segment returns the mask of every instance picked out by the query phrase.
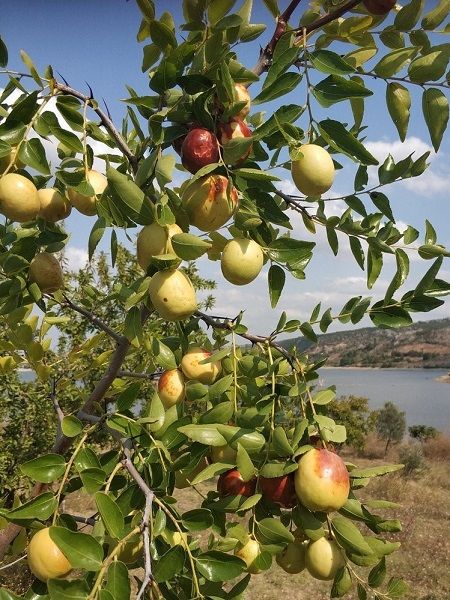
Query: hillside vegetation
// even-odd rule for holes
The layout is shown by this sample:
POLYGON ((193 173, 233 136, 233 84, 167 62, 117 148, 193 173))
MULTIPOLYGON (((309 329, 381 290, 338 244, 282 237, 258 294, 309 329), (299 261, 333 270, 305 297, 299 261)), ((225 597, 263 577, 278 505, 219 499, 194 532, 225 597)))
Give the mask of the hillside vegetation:
POLYGON ((419 322, 406 328, 391 329, 364 328, 356 330, 325 334, 318 337, 318 342, 314 343, 303 337, 289 339, 283 342, 283 346, 287 348, 295 346, 299 352, 307 352, 310 358, 317 359, 328 356, 327 366, 340 366, 398 368, 450 368, 450 319, 441 319, 423 322, 419 322))

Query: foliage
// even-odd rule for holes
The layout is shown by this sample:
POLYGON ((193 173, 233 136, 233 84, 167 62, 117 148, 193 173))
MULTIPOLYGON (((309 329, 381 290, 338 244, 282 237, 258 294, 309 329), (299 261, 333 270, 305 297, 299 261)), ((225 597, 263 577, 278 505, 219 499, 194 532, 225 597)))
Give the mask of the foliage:
POLYGON ((406 429, 406 424, 405 413, 397 408, 393 402, 386 402, 383 407, 383 408, 376 412, 375 419, 375 426, 377 434, 381 439, 386 440, 385 455, 386 455, 391 442, 397 443, 402 440, 406 429))
POLYGON ((439 435, 439 431, 435 428, 431 426, 421 425, 417 425, 408 427, 409 434, 412 438, 417 439, 421 441, 427 441, 435 438, 439 435))
POLYGON ((419 474, 424 470, 426 465, 423 450, 420 445, 416 444, 409 444, 400 448, 399 455, 400 460, 404 466, 403 472, 402 472, 405 477, 413 476, 419 474))
MULTIPOLYGON (((440 145, 448 120, 446 68, 450 54, 439 36, 449 8, 444 3, 430 12, 414 0, 394 14, 375 17, 355 1, 313 3, 301 17, 299 29, 286 26, 300 1, 293 0, 281 15, 276 1, 264 2, 278 23, 252 71, 239 62, 240 45, 260 37, 266 26, 251 22, 252 1, 246 0, 233 15, 234 1, 185 0, 180 36, 170 13, 157 14, 154 1, 137 0, 143 16, 137 40, 144 43, 142 69, 149 82, 150 95, 140 96, 130 87, 122 129, 118 129, 96 100, 57 80, 51 67, 39 74, 28 54, 21 52, 27 74, 8 72, 0 106, 0 158, 5 158, 0 187, 13 175, 25 177, 41 188, 51 182, 93 221, 87 249, 92 266, 67 279, 63 289, 47 289, 30 276, 30 264, 37 252, 61 253, 70 238, 64 224, 39 217, 33 195, 31 221, 21 217, 26 203, 1 195, 0 210, 9 217, 0 227, 0 310, 6 327, 0 366, 5 375, 28 363, 42 382, 59 381, 53 404, 56 416, 56 440, 51 451, 22 463, 21 472, 35 484, 31 492, 0 513, 9 524, 0 534, 0 555, 4 556, 21 527, 33 532, 40 524, 51 525, 50 537, 77 571, 73 580, 51 580, 41 587, 50 598, 72 597, 89 600, 131 597, 127 553, 137 541, 137 564, 145 569, 137 598, 240 598, 254 572, 270 568, 272 558, 294 540, 295 527, 309 540, 331 535, 346 561, 330 585, 333 598, 343 596, 356 584, 359 597, 399 598, 407 587, 397 576, 386 580, 385 558, 400 546, 382 537, 401 530, 400 522, 376 514, 391 504, 372 500, 363 505, 353 494, 376 477, 398 470, 401 464, 363 468, 349 465, 352 494, 338 514, 312 513, 299 503, 287 511, 262 497, 257 479, 251 495, 224 496, 211 489, 193 510, 183 512, 177 502, 176 475, 189 475, 192 488, 236 466, 243 479, 284 477, 298 470, 297 459, 314 447, 346 442, 346 428, 331 417, 327 407, 335 396, 334 389, 314 390, 322 362, 277 343, 282 334, 298 332, 313 341, 334 322, 357 324, 367 314, 377 328, 395 328, 410 325, 413 313, 441 307, 450 285, 437 276, 449 252, 438 242, 435 228, 426 220, 423 244, 415 227, 398 228, 385 186, 424 173, 429 153, 396 161, 389 155, 381 165, 365 146, 364 100, 375 92, 365 85, 374 79, 385 81, 387 108, 403 141, 407 133, 413 87, 420 89, 424 118, 435 150, 440 145), (249 332, 241 314, 216 317, 197 309, 180 321, 159 318, 157 301, 183 304, 184 296, 173 290, 161 299, 151 282, 170 275, 180 262, 197 287, 207 291, 213 284, 200 278, 195 261, 202 255, 218 261, 228 238, 247 237, 259 243, 267 263, 269 297, 275 309, 288 275, 303 281, 316 243, 291 236, 291 215, 301 215, 305 229, 313 234, 322 229, 335 256, 346 237, 357 266, 365 271, 369 291, 379 277, 387 258, 395 257, 396 272, 383 298, 351 297, 337 314, 319 304, 306 321, 292 320, 283 312, 275 329, 263 336, 249 332), (172 150, 195 123, 216 134, 246 107, 237 99, 235 85, 259 82, 252 105, 270 109, 248 115, 253 137, 221 140, 218 162, 205 165, 180 187, 173 184, 175 160, 172 150), (353 183, 341 199, 348 208, 339 216, 327 214, 329 197, 290 195, 280 191, 278 172, 302 158, 301 144, 306 141, 324 147, 353 183), (166 370, 178 369, 187 350, 200 341, 213 353, 198 366, 216 362, 217 380, 185 382, 186 401, 166 408, 151 384, 166 370), (198 193, 209 173, 214 173, 214 189, 226 199, 227 211, 240 198, 233 222, 221 231, 188 231, 198 193), (164 231, 175 222, 182 228, 170 247, 153 255, 146 272, 117 243, 137 227, 157 223, 164 231), (97 506, 85 529, 79 530, 74 515, 64 514, 64 497, 81 489, 97 506), (398 294, 409 278, 409 254, 432 263, 415 288, 398 294), (261 552, 251 566, 232 553, 251 539, 258 541, 261 552), (105 187, 96 194, 88 170, 104 162, 105 187), (212 447, 230 446, 232 459, 204 464, 212 447), (349 102, 354 123, 340 123, 338 102, 349 102), (47 158, 48 141, 56 146, 59 161, 53 173, 47 158), (109 447, 95 453, 91 444, 100 433, 108 437, 109 447), (96 249, 108 239, 109 257, 96 249), (94 154, 94 142, 104 143, 105 151, 94 154), (295 105, 282 97, 295 89, 295 105), (367 168, 378 166, 374 184, 367 168), (56 344, 49 333, 53 326, 60 336, 56 344), (94 204, 82 209, 79 195, 94 204), (369 567, 364 578, 354 566, 369 567), (239 348, 239 340, 252 344, 252 349, 239 348), (245 516, 249 529, 235 519, 245 516), (196 533, 209 531, 207 542, 196 533), (425 32, 414 30, 420 19, 425 32), (301 90, 306 103, 297 104, 301 90)), ((388 402, 377 420, 377 431, 389 442, 404 434, 404 416, 388 402)), ((0 43, 0 64, 7 66, 7 48, 0 43)), ((197 308, 211 309, 211 298, 197 308)))
POLYGON ((367 434, 374 427, 370 418, 370 411, 367 398, 351 395, 344 397, 339 397, 331 402, 328 406, 329 411, 328 413, 330 417, 344 425, 346 429, 347 438, 345 442, 347 446, 351 447, 357 450, 363 450, 367 434))

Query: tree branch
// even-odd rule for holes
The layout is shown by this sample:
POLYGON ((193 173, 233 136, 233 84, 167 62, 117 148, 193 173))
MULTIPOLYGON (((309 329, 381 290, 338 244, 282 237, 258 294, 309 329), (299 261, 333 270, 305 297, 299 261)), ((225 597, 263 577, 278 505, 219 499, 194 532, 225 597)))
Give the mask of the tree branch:
POLYGON ((80 100, 91 107, 93 111, 97 114, 104 126, 116 142, 122 153, 126 156, 130 163, 134 173, 137 169, 137 159, 121 135, 108 115, 100 108, 96 102, 93 102, 93 98, 84 94, 65 84, 54 82, 54 89, 58 92, 62 94, 70 95, 80 100))
POLYGON ((142 373, 124 370, 118 370, 117 377, 133 378, 149 380, 153 381, 157 379, 162 375, 162 371, 158 371, 151 373, 142 373))
POLYGON ((341 16, 361 3, 362 0, 349 0, 348 2, 339 7, 335 10, 328 13, 318 19, 312 23, 304 27, 300 27, 294 30, 294 33, 303 35, 303 31, 306 30, 306 35, 318 29, 335 20, 341 16))
POLYGON ((65 295, 64 294, 65 303, 68 307, 75 311, 83 316, 96 327, 104 332, 118 343, 120 343, 121 339, 121 335, 117 333, 98 317, 96 316, 90 311, 81 306, 76 304, 65 295))

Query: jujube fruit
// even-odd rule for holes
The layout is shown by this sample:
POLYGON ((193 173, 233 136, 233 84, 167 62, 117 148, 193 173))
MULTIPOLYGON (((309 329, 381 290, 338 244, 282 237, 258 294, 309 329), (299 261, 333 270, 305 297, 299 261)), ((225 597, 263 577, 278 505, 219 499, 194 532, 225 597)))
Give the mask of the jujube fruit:
POLYGON ((56 544, 50 537, 49 528, 45 528, 38 531, 32 538, 28 546, 27 552, 28 564, 31 571, 39 580, 45 582, 49 579, 62 578, 69 574, 72 569, 72 565, 56 544))
POLYGON ((291 168, 292 177, 297 188, 306 196, 319 196, 329 190, 333 183, 335 175, 335 170, 333 162, 328 152, 320 146, 313 144, 304 144, 299 149, 303 155, 297 159, 292 161, 291 168))
POLYGON ((153 257, 158 255, 174 253, 171 240, 174 235, 183 233, 181 228, 177 224, 173 224, 166 226, 162 226, 155 222, 149 225, 144 226, 137 236, 137 261, 145 272, 150 265, 153 257))
POLYGON ((238 200, 237 190, 232 186, 229 187, 229 182, 227 178, 221 175, 213 175, 203 177, 185 186, 182 192, 182 204, 188 214, 190 223, 202 231, 215 231, 224 225, 231 217, 237 208, 238 200))
POLYGON ((63 196, 59 191, 54 188, 44 188, 38 190, 38 196, 40 204, 39 216, 45 219, 46 221, 55 223, 68 217, 71 213, 71 205, 68 199, 63 196))
POLYGON ((218 479, 217 490, 220 496, 222 497, 230 495, 239 495, 247 497, 254 495, 256 487, 256 478, 253 478, 248 481, 244 481, 240 473, 237 469, 233 469, 221 474, 218 479))
POLYGON ((242 559, 246 563, 247 567, 247 571, 252 574, 257 574, 262 571, 255 565, 255 561, 261 553, 260 544, 254 539, 250 539, 248 542, 236 550, 235 551, 235 555, 242 559))
POLYGON ((227 243, 221 255, 221 270, 226 280, 236 285, 246 285, 255 279, 262 269, 264 257, 261 247, 253 240, 242 238, 235 238, 227 243))
POLYGON ((249 93, 246 87, 242 84, 239 83, 234 85, 236 100, 239 102, 246 102, 245 106, 242 108, 236 116, 243 119, 247 116, 250 110, 251 105, 251 101, 249 93))
POLYGON ((215 361, 201 364, 202 361, 207 359, 211 356, 211 352, 199 347, 193 347, 186 352, 181 361, 181 369, 186 378, 190 380, 195 380, 207 385, 213 384, 222 369, 220 361, 215 361))
POLYGON ((158 395, 166 409, 183 401, 185 397, 185 383, 183 374, 177 369, 165 370, 161 375, 158 382, 158 395))
POLYGON ((295 541, 288 544, 282 552, 276 555, 276 562, 284 571, 290 574, 297 574, 304 570, 306 565, 306 546, 305 542, 295 541))
POLYGON ((337 454, 325 449, 311 449, 300 459, 295 476, 295 485, 296 493, 301 503, 311 511, 321 511, 328 512, 338 510, 344 505, 347 500, 350 488, 349 474, 343 461, 337 454))
POLYGON ((22 223, 32 220, 36 218, 40 209, 40 204, 36 187, 32 181, 22 175, 14 173, 8 173, 0 178, 0 212, 13 221, 22 223))
POLYGON ((363 0, 363 3, 368 12, 374 15, 385 15, 393 9, 396 4, 396 0, 363 0))
POLYGON ((87 180, 94 190, 94 195, 90 196, 84 195, 72 188, 68 190, 68 194, 71 204, 81 213, 87 216, 92 216, 98 213, 96 207, 97 197, 101 195, 107 186, 107 178, 102 174, 97 171, 92 169, 87 172, 86 177, 87 180))
MULTIPOLYGON (((227 123, 220 124, 218 131, 219 143, 225 148, 233 140, 241 138, 251 138, 252 133, 247 124, 243 120, 238 117, 235 117, 227 123)), ((244 161, 249 155, 252 149, 252 144, 243 153, 243 154, 231 162, 227 161, 231 164, 234 165, 244 161)))
POLYGON ((47 293, 54 292, 63 287, 64 283, 63 273, 59 262, 55 256, 49 253, 43 252, 35 256, 30 263, 28 275, 30 282, 37 284, 42 293, 47 293))
POLYGON ((186 274, 176 269, 168 269, 170 270, 159 271, 152 276, 148 290, 151 303, 160 316, 167 321, 178 321, 186 319, 192 315, 197 309, 197 303, 195 290, 190 280, 186 274))
POLYGON ((339 568, 345 565, 345 561, 341 550, 334 540, 328 540, 325 536, 318 539, 307 544, 305 560, 307 569, 314 578, 321 580, 333 580, 339 568))
POLYGON ((194 174, 203 167, 213 163, 217 163, 219 159, 219 150, 217 138, 214 133, 204 128, 193 128, 185 137, 181 147, 181 157, 183 166, 189 171, 194 174))
POLYGON ((275 504, 277 504, 285 508, 291 508, 297 504, 297 498, 295 490, 294 474, 290 472, 290 474, 272 478, 259 477, 258 482, 259 488, 264 498, 275 504))

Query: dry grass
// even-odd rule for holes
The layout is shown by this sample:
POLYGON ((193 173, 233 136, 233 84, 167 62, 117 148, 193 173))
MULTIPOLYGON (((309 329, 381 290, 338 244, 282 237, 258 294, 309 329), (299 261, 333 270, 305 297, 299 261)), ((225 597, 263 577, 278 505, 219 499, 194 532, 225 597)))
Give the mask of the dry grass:
MULTIPOLYGON (((420 477, 406 478, 398 473, 374 480, 367 489, 361 491, 358 496, 386 499, 400 503, 402 507, 394 513, 403 522, 403 531, 390 537, 402 542, 402 549, 388 559, 388 574, 404 577, 411 587, 406 600, 450 600, 450 438, 439 438, 424 445, 424 452, 427 457, 427 469, 420 477)), ((269 571, 253 577, 245 596, 246 600, 272 600, 279 597, 285 600, 324 600, 329 597, 330 584, 323 582, 316 582, 305 572, 298 575, 288 575, 277 566, 275 562, 269 571)), ((0 585, 6 585, 22 594, 29 581, 24 562, 6 571, 0 572, 0 585)), ((177 492, 180 502, 180 509, 187 510, 199 504, 200 497, 190 489, 177 492)), ((367 454, 377 456, 376 460, 345 455, 344 458, 361 466, 383 463, 379 456, 379 447, 368 447, 367 454)), ((67 509, 78 513, 90 511, 90 499, 78 497, 67 503, 67 509)), ((398 462, 398 447, 391 450, 387 458, 388 462, 398 462)), ((206 491, 207 486, 202 486, 202 492, 206 491)), ((394 516, 389 510, 389 517, 394 516)))

